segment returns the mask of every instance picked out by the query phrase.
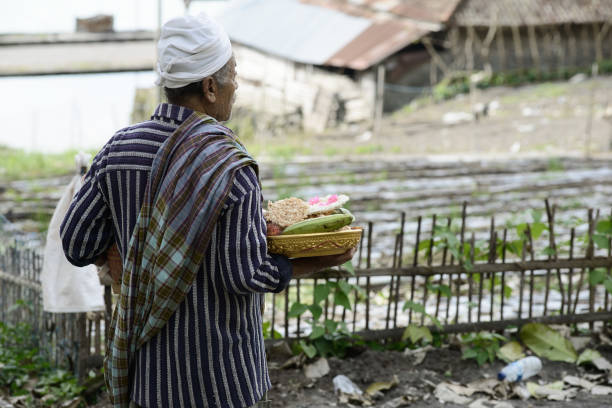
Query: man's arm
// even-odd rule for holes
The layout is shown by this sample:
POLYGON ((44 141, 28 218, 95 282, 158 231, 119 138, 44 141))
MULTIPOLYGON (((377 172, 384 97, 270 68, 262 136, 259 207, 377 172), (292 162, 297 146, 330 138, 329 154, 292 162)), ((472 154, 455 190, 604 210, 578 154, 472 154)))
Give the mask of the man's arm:
POLYGON ((82 187, 74 197, 61 225, 60 232, 64 252, 68 261, 76 266, 85 266, 92 263, 101 264, 105 261, 104 253, 111 243, 113 236, 111 214, 98 187, 96 179, 100 157, 104 152, 100 152, 85 177, 82 187))
POLYGON ((217 226, 217 262, 220 267, 221 280, 227 290, 234 293, 243 294, 254 292, 262 293, 267 292, 280 292, 286 288, 292 275, 292 265, 286 256, 267 254, 266 226, 261 207, 261 194, 254 170, 250 166, 237 171, 232 189, 230 193, 230 203, 221 216, 217 226))
POLYGON ((221 266, 221 277, 226 288, 234 293, 263 292, 279 292, 285 289, 291 277, 299 278, 330 267, 340 265, 351 259, 355 252, 355 247, 344 254, 291 260, 284 256, 267 253, 266 224, 262 214, 261 195, 254 170, 246 168, 237 172, 235 186, 232 191, 239 195, 223 214, 218 226, 218 238, 219 246, 217 250, 218 262, 221 266))
POLYGON ((291 261, 293 268, 293 278, 303 278, 313 274, 313 273, 335 266, 341 265, 352 259, 356 251, 357 245, 342 254, 316 257, 293 259, 291 261))

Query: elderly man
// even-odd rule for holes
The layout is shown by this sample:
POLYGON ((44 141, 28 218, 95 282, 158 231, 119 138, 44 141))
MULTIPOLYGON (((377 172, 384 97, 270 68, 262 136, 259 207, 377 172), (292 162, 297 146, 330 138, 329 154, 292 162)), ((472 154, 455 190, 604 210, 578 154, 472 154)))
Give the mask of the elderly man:
POLYGON ((113 316, 105 363, 105 373, 110 400, 115 407, 248 407, 258 403, 270 387, 262 331, 261 310, 264 292, 279 292, 286 288, 290 279, 345 262, 353 256, 354 249, 343 255, 295 260, 267 253, 266 227, 261 208, 262 199, 257 165, 232 131, 218 123, 230 117, 236 89, 236 65, 228 37, 220 26, 206 17, 183 16, 170 21, 163 26, 159 43, 158 84, 163 86, 169 103, 159 104, 150 120, 118 131, 96 156, 82 188, 74 198, 61 229, 64 250, 67 258, 76 266, 104 262, 106 251, 116 242, 124 265, 119 301, 113 316))

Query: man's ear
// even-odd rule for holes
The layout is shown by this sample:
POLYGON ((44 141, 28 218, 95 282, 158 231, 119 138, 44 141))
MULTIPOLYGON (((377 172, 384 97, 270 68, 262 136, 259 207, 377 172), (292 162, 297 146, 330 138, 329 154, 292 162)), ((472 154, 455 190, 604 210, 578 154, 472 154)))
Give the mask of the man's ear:
POLYGON ((202 80, 202 87, 203 95, 206 101, 210 103, 215 103, 218 91, 218 88, 216 82, 212 77, 207 77, 202 80))

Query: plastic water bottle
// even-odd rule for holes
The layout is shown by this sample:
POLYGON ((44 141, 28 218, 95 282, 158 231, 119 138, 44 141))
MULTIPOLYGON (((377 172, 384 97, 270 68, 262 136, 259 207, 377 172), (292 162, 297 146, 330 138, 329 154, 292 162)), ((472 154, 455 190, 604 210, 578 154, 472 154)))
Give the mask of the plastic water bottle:
POLYGON ((534 356, 530 356, 513 362, 504 367, 498 374, 498 380, 502 381, 505 380, 509 382, 521 381, 539 373, 542 368, 542 364, 539 358, 534 356))

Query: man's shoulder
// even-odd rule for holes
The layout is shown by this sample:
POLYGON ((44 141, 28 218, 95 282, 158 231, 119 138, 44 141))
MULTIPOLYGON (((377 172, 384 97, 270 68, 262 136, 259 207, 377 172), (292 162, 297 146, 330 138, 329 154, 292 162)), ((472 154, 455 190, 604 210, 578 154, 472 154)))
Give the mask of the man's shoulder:
POLYGON ((112 137, 111 142, 117 142, 135 139, 143 139, 150 140, 164 139, 174 132, 178 126, 176 123, 171 123, 159 120, 149 120, 130 125, 117 131, 112 137))
POLYGON ((94 159, 94 163, 101 171, 106 169, 110 166, 118 166, 121 168, 126 168, 133 165, 135 169, 145 169, 149 167, 155 155, 163 143, 176 129, 177 125, 157 120, 147 120, 119 129, 108 141, 94 159))
POLYGON ((230 192, 226 201, 226 205, 231 205, 241 201, 244 198, 252 194, 261 194, 258 177, 254 167, 251 164, 240 168, 236 171, 230 192))

